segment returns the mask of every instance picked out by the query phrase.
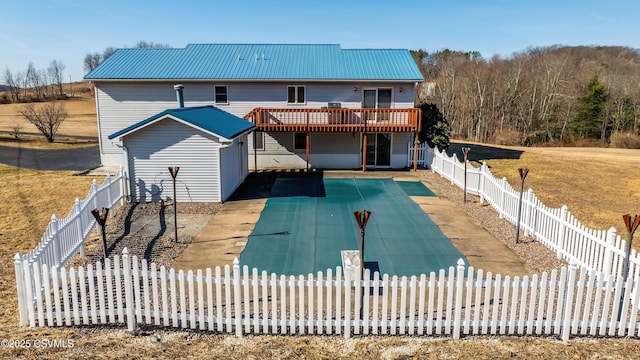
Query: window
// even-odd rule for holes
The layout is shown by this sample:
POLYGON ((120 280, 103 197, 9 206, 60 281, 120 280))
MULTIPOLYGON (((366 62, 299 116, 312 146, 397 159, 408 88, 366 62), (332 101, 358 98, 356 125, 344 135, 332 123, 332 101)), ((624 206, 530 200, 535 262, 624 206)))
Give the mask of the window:
POLYGON ((288 86, 287 91, 288 89, 288 97, 287 102, 290 104, 302 104, 306 102, 305 93, 305 86, 288 86))
POLYGON ((215 103, 218 104, 228 104, 228 90, 227 86, 216 86, 214 87, 215 95, 215 103))
POLYGON ((294 150, 305 150, 306 148, 306 134, 304 133, 294 133, 294 150))
POLYGON ((254 149, 257 150, 264 150, 264 132, 255 130, 253 137, 254 141, 254 149))

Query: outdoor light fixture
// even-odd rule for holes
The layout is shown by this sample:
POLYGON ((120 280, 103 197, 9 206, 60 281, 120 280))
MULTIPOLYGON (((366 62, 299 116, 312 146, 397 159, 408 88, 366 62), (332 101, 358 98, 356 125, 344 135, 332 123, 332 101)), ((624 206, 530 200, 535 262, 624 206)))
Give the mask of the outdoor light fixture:
POLYGON ((400 94, 401 93, 403 92, 403 88, 401 86, 399 89, 400 94))
POLYGON ((354 86, 353 89, 353 91, 354 93, 358 91, 358 88, 354 86))

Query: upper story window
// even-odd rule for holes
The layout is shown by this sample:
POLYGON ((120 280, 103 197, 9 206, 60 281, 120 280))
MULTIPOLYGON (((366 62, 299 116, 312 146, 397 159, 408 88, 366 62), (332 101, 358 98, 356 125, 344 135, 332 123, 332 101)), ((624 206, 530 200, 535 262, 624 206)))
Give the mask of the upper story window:
POLYGON ((215 99, 215 103, 218 104, 228 104, 228 86, 218 85, 214 87, 215 99))
POLYGON ((305 86, 288 86, 287 91, 288 89, 288 97, 287 102, 290 104, 302 104, 306 102, 306 90, 305 86))

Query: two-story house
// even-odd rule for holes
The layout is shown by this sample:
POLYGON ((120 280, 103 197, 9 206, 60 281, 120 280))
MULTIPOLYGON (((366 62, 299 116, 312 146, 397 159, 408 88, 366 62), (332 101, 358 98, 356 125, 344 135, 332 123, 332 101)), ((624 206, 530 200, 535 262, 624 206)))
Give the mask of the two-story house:
POLYGON ((420 127, 420 110, 414 107, 414 87, 424 79, 407 49, 343 49, 338 45, 284 44, 194 44, 181 48, 119 49, 98 67, 84 77, 95 85, 101 161, 104 166, 130 166, 121 135, 124 129, 176 106, 175 84, 184 84, 184 104, 188 107, 211 106, 252 122, 256 130, 247 137, 247 165, 250 169, 341 168, 404 168, 407 162, 407 143, 413 142, 420 127))

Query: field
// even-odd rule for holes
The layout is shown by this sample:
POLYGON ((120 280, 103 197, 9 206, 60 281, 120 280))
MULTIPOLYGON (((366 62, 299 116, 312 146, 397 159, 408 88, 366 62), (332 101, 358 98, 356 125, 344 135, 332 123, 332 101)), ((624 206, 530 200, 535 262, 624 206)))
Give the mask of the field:
MULTIPOLYGON (((37 148, 59 149, 77 146, 95 145, 97 141, 97 126, 95 100, 86 84, 74 83, 74 92, 76 96, 63 101, 68 115, 67 119, 61 124, 54 144, 47 143, 37 130, 35 126, 30 123, 19 113, 24 104, 0 104, 0 146, 19 146, 37 148), (17 125, 21 133, 17 141, 12 133, 17 125)), ((66 91, 70 94, 71 89, 67 86, 66 91)))
MULTIPOLYGON (((0 348, 0 358, 37 358, 41 357, 84 358, 89 354, 97 358, 241 358, 324 359, 351 358, 426 359, 449 358, 569 358, 574 359, 634 357, 640 350, 640 342, 632 339, 582 338, 574 339, 565 344, 552 338, 512 337, 471 337, 460 340, 432 337, 367 337, 345 340, 339 337, 287 336, 248 336, 243 338, 195 331, 173 331, 150 328, 138 334, 131 334, 122 327, 108 329, 88 328, 28 328, 19 326, 13 260, 16 252, 27 252, 36 246, 52 214, 66 215, 76 197, 85 197, 92 179, 68 172, 22 170, 0 164, 0 178, 3 183, 0 207, 0 255, 2 259, 0 277, 0 333, 3 340, 67 340, 65 348, 41 348, 19 349, 15 347, 0 348)), ((622 228, 621 213, 640 213, 638 205, 640 184, 640 152, 606 149, 508 148, 520 152, 519 159, 487 159, 495 176, 506 176, 513 185, 518 185, 517 167, 527 167, 532 169, 526 183, 549 206, 565 205, 588 225, 599 228, 622 228)), ((66 124, 61 133, 70 136, 96 136, 95 112, 93 99, 67 101, 67 109, 77 115, 74 125, 66 124)), ((12 111, 8 105, 0 105, 0 131, 4 130, 12 111)), ((0 146, 10 141, 0 137, 0 146)), ((31 146, 28 141, 19 146, 31 146)))
MULTIPOLYGON (((554 147, 527 148, 523 147, 494 147, 490 151, 479 145, 477 153, 469 152, 469 158, 477 168, 485 160, 495 178, 506 177, 508 181, 516 190, 520 190, 520 179, 517 168, 528 168, 529 172, 525 182, 525 191, 530 187, 544 204, 554 209, 565 205, 585 226, 596 229, 608 229, 614 226, 622 234, 626 234, 621 216, 627 213, 640 214, 640 150, 630 149, 554 147)), ((460 143, 455 143, 451 146, 461 160, 460 143)))

